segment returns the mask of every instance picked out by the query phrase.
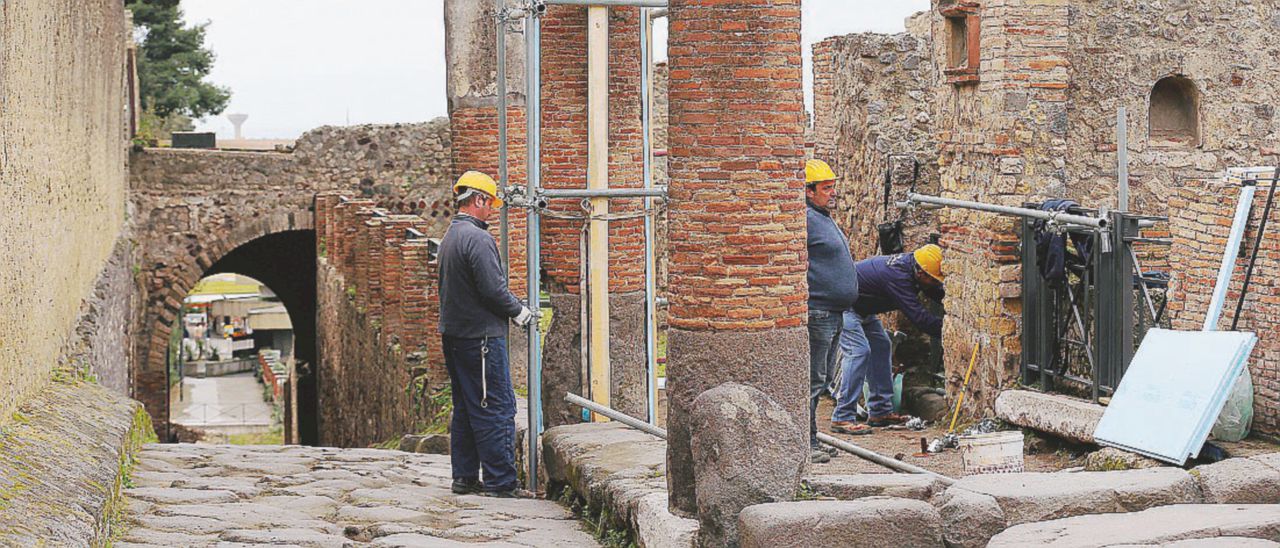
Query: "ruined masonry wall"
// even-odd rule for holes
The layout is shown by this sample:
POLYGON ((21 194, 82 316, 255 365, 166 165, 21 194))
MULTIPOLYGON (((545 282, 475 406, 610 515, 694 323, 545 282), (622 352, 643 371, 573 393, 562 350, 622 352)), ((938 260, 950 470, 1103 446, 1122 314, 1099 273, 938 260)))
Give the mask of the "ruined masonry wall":
POLYGON ((453 210, 447 182, 451 172, 449 121, 440 119, 429 123, 319 128, 300 138, 293 153, 269 153, 165 149, 147 149, 131 155, 130 194, 138 223, 139 291, 146 312, 137 321, 133 378, 134 396, 145 403, 157 428, 163 432, 167 421, 167 384, 164 351, 184 296, 215 262, 241 245, 270 234, 313 228, 311 211, 314 194, 323 191, 343 191, 352 196, 367 197, 393 213, 417 214, 427 220, 425 234, 442 236, 453 210))
MULTIPOLYGON (((127 150, 125 102, 126 21, 118 0, 13 0, 5 2, 0 19, 0 120, 0 147, 5 161, 0 162, 4 209, 0 222, 0 330, 0 423, 8 422, 16 406, 46 386, 52 370, 67 351, 86 301, 124 228, 126 217, 127 150)), ((124 353, 100 354, 107 362, 96 364, 106 376, 124 375, 124 353)))
POLYGON ((436 263, 429 257, 427 240, 406 240, 406 229, 427 230, 430 221, 411 215, 387 215, 368 200, 343 201, 338 193, 324 193, 315 198, 318 254, 318 357, 320 444, 349 447, 370 445, 418 430, 421 423, 434 417, 430 399, 448 384, 437 328, 439 311, 436 263))
MULTIPOLYGON (((1169 309, 1173 329, 1200 330, 1209 306, 1239 195, 1239 187, 1228 185, 1217 179, 1187 181, 1168 199, 1174 243, 1170 253, 1170 263, 1178 266, 1178 274, 1171 283, 1169 309)), ((1280 270, 1280 240, 1274 236, 1277 223, 1277 212, 1273 210, 1267 236, 1263 239, 1238 329, 1256 332, 1260 340, 1253 351, 1249 365, 1255 392, 1253 429, 1273 436, 1280 433, 1280 270)), ((1239 258, 1231 283, 1219 329, 1230 329, 1248 261, 1261 219, 1268 189, 1260 185, 1244 239, 1246 254, 1239 258)))
MULTIPOLYGON (((887 213, 884 206, 884 175, 887 168, 893 167, 891 201, 902 199, 911 187, 912 158, 920 162, 920 177, 915 191, 930 194, 938 192, 937 145, 933 132, 935 124, 930 99, 933 76, 928 28, 915 28, 912 32, 889 35, 869 33, 832 37, 813 45, 815 93, 815 157, 828 162, 840 177, 835 215, 838 224, 849 232, 852 255, 858 260, 879 254, 876 225, 899 217, 899 210, 891 205, 887 213), (889 161, 889 154, 908 156, 889 161)), ((905 246, 910 249, 927 242, 929 234, 937 231, 936 215, 918 214, 906 218, 905 246)))

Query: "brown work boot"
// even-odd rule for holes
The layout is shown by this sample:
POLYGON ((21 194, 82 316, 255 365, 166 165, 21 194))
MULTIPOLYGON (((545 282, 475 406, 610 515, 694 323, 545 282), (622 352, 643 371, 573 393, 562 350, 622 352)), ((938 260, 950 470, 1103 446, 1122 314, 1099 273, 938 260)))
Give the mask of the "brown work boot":
POLYGON ((881 416, 871 416, 866 424, 873 427, 882 427, 902 424, 910 420, 910 417, 894 413, 881 416))
POLYGON ((831 423, 831 432, 850 435, 864 435, 873 433, 872 428, 866 425, 850 421, 835 421, 831 423))

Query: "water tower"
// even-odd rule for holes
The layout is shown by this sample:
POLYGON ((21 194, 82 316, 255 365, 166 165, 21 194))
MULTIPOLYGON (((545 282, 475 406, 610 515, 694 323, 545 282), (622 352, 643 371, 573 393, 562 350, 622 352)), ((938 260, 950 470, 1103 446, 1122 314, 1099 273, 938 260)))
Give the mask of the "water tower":
POLYGON ((243 140, 242 127, 248 116, 247 114, 230 114, 226 117, 233 123, 235 130, 235 140, 243 140))

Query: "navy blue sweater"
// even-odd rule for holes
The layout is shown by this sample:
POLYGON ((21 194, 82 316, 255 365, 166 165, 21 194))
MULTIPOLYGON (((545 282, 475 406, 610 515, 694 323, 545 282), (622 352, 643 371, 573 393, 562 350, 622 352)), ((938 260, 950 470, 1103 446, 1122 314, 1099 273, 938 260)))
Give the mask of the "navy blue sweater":
POLYGON ((519 315, 523 305, 508 289, 507 281, 501 267, 500 258, 495 241, 487 229, 487 224, 471 216, 460 214, 454 217, 439 249, 440 334, 461 338, 506 337, 509 319, 519 315))
POLYGON ((918 293, 924 291, 929 298, 941 302, 945 295, 943 287, 923 287, 915 279, 916 260, 911 253, 872 257, 857 263, 860 292, 854 310, 863 317, 901 309, 915 326, 928 335, 941 337, 942 320, 927 310, 918 298, 918 293))
POLYGON ((807 202, 807 232, 808 266, 807 277, 809 289, 808 306, 813 309, 835 312, 842 312, 852 307, 859 294, 858 281, 848 239, 836 224, 826 209, 817 206, 811 202, 807 202))

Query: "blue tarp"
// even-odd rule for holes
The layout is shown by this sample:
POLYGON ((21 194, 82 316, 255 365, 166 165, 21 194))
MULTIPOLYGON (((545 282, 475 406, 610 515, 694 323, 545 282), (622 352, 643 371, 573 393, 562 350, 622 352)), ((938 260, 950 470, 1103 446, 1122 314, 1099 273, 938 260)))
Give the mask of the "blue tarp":
POLYGON ((1204 444, 1236 381, 1247 365, 1249 356, 1258 339, 1255 334, 1243 332, 1189 332, 1153 329, 1147 333, 1095 431, 1094 438, 1102 445, 1115 447, 1179 465, 1196 456, 1204 444))

